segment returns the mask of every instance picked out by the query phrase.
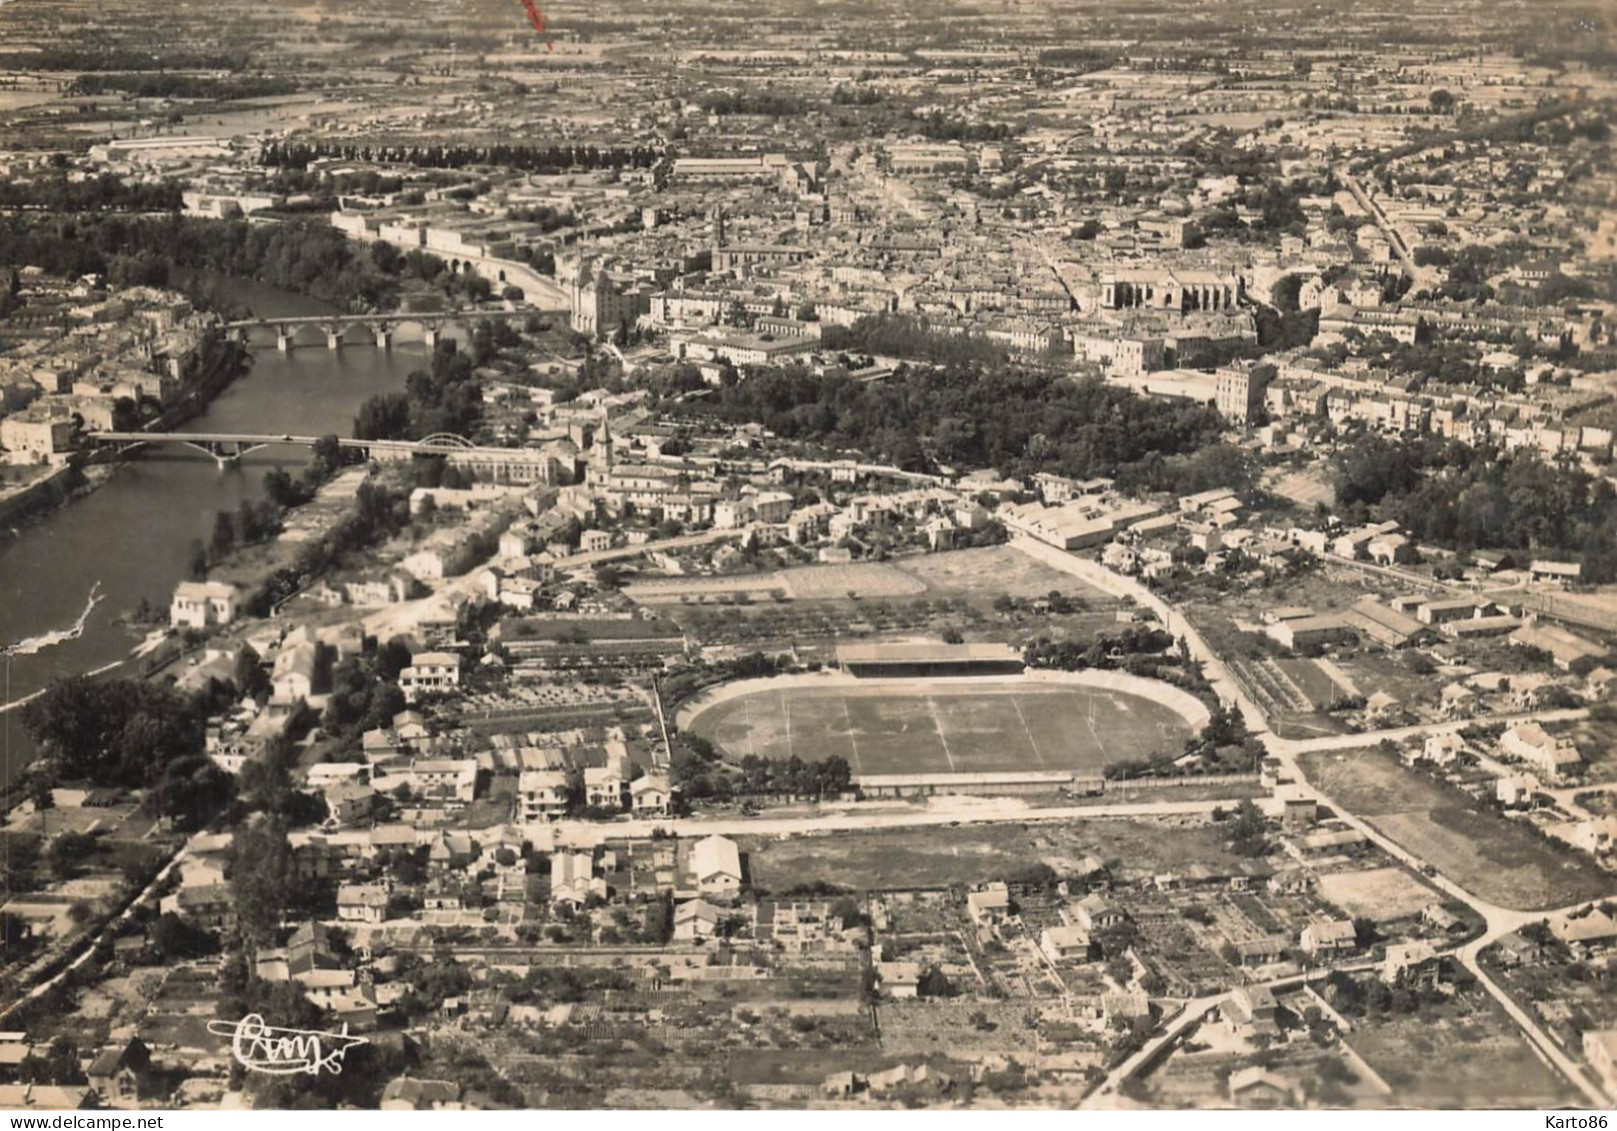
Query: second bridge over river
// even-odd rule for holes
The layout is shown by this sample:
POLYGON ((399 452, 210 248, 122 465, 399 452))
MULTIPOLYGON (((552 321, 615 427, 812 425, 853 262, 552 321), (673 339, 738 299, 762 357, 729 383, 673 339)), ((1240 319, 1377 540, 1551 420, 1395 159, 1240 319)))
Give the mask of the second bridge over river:
POLYGON ((522 320, 543 315, 540 311, 529 307, 507 309, 472 309, 436 312, 404 312, 352 315, 326 315, 287 317, 254 317, 225 323, 225 328, 238 334, 245 340, 246 334, 252 329, 274 329, 277 348, 284 352, 292 350, 300 332, 310 328, 323 332, 328 350, 341 349, 349 330, 358 327, 365 327, 378 349, 390 349, 393 331, 404 324, 421 328, 425 345, 430 350, 435 348, 445 325, 456 324, 469 327, 481 322, 522 320))
MULTIPOLYGON (((558 465, 555 456, 533 448, 482 447, 456 434, 440 433, 417 440, 366 440, 336 437, 336 442, 341 449, 359 451, 372 460, 401 460, 421 456, 439 456, 482 477, 498 482, 550 484, 557 479, 558 465)), ((323 438, 311 435, 208 432, 130 432, 100 431, 85 433, 84 439, 96 445, 127 449, 158 445, 183 445, 209 454, 223 467, 260 448, 276 445, 314 448, 323 438)))

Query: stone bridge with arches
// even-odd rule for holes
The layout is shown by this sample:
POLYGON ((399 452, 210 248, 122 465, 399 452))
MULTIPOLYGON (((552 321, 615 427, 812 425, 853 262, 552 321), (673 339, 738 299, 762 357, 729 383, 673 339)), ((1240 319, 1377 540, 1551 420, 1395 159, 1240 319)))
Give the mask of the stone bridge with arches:
POLYGON ((247 333, 254 329, 274 329, 276 336, 277 348, 284 353, 295 347, 297 334, 306 328, 314 328, 324 332, 328 350, 341 349, 350 328, 368 327, 377 348, 390 349, 393 331, 404 324, 421 327, 425 344, 429 350, 435 349, 445 325, 456 324, 469 327, 481 322, 524 320, 541 315, 537 309, 523 307, 510 309, 475 309, 434 312, 402 312, 355 315, 328 315, 285 317, 255 317, 227 322, 223 326, 245 341, 247 333))

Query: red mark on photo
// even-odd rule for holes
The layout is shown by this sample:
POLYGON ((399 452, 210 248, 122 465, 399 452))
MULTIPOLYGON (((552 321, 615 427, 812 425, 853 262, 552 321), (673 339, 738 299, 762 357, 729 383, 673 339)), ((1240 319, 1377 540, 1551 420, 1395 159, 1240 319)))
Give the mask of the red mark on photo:
MULTIPOLYGON (((537 31, 542 34, 547 31, 547 21, 543 13, 538 10, 533 0, 521 0, 530 22, 537 31)), ((545 46, 547 51, 553 50, 553 45, 547 41, 545 46)))

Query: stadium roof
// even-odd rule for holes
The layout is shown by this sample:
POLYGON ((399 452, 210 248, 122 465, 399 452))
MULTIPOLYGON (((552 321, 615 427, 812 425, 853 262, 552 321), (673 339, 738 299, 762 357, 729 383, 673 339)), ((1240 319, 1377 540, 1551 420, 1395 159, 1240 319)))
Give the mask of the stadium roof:
POLYGON ((928 773, 857 775, 853 782, 861 789, 909 787, 985 785, 1062 784, 1082 781, 1087 783, 1103 780, 1099 774, 1084 774, 1073 771, 1028 770, 1024 771, 991 771, 972 773, 928 773))
POLYGON ((870 644, 842 644, 837 647, 837 660, 843 664, 911 664, 992 663, 1021 662, 1023 654, 1008 645, 991 643, 952 644, 934 643, 874 643, 870 644))

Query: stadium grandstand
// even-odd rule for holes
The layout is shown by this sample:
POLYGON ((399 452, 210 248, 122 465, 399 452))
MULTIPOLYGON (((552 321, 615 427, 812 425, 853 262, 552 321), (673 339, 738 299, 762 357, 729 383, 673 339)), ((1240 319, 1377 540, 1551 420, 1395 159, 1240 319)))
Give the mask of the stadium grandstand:
POLYGON ((839 644, 836 654, 838 666, 855 677, 891 678, 1021 674, 1026 666, 1022 654, 1008 645, 988 643, 954 644, 928 643, 839 644))
POLYGON ((857 775, 854 779, 855 788, 866 798, 900 798, 962 793, 977 794, 1030 794, 1063 793, 1082 795, 1099 795, 1105 791, 1104 777, 1067 771, 1030 771, 995 771, 971 773, 922 773, 857 775))

